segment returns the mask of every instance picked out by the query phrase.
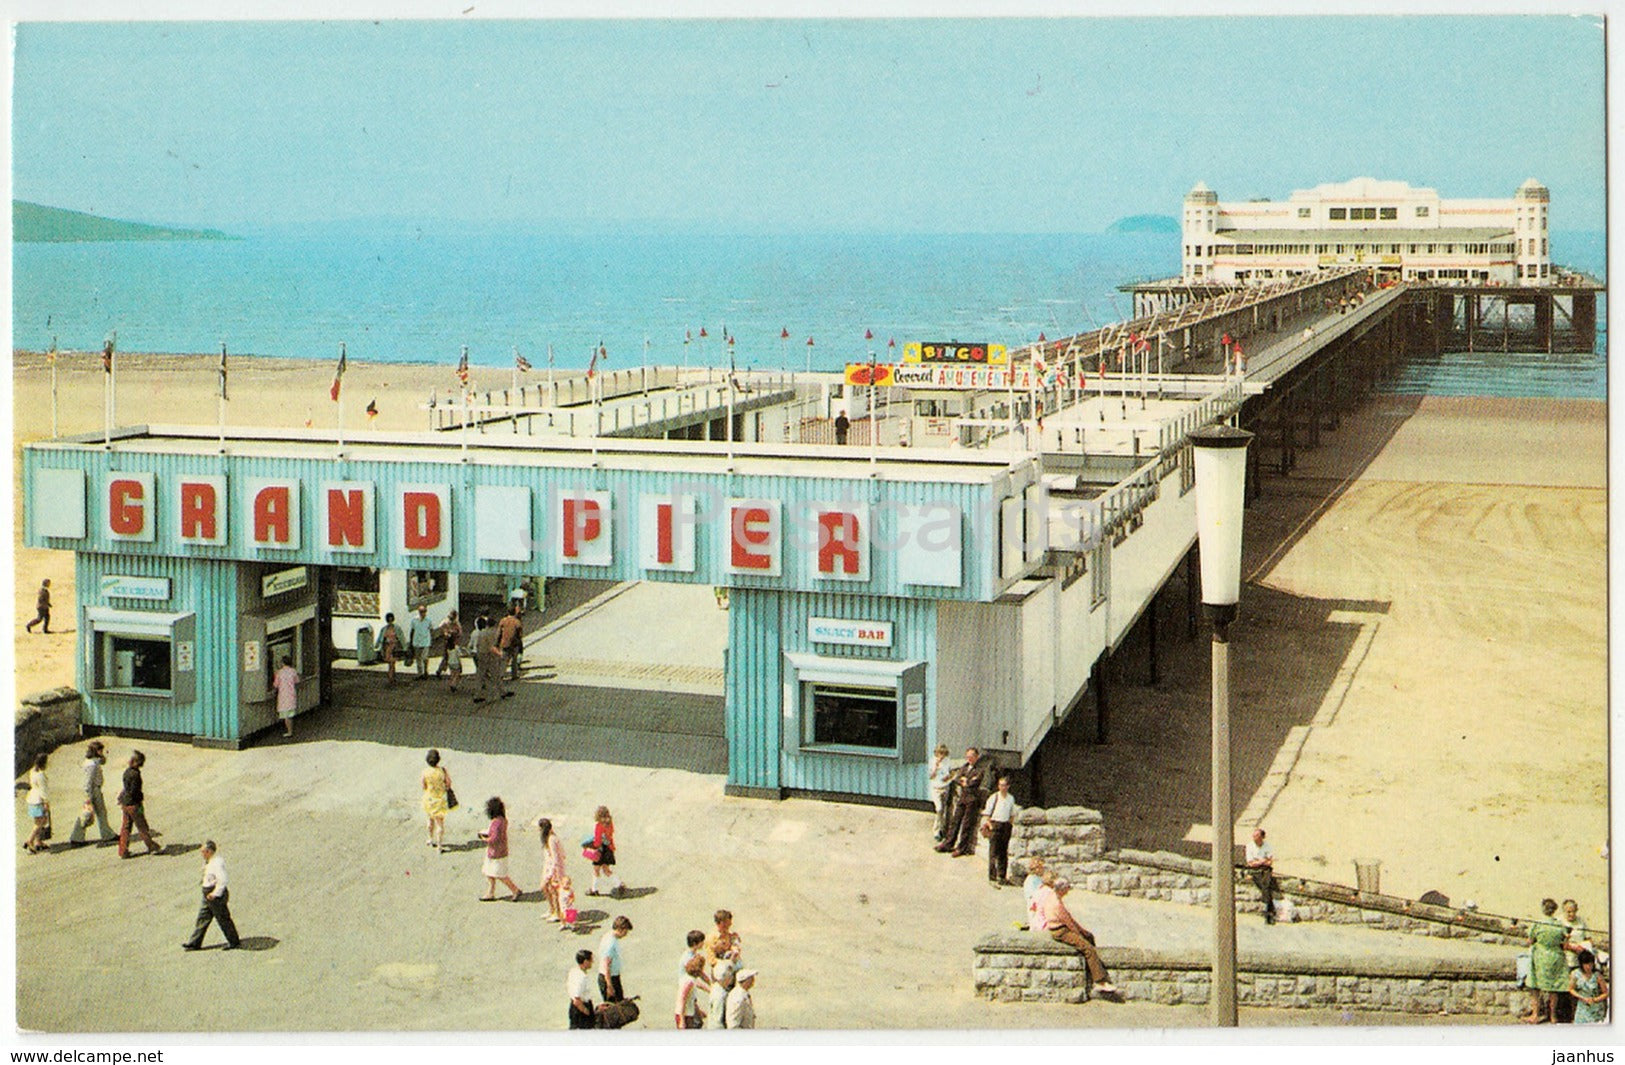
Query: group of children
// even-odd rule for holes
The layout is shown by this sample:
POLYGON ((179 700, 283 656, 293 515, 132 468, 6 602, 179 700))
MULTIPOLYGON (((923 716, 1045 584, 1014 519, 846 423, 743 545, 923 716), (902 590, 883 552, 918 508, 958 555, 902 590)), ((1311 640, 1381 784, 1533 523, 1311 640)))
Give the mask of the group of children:
POLYGON ((741 967, 741 938, 731 927, 733 916, 728 910, 719 910, 713 915, 717 933, 709 939, 698 929, 687 933, 687 948, 681 957, 674 1013, 675 1026, 680 1029, 721 1028, 755 1028, 755 1017, 751 991, 758 971, 741 967))

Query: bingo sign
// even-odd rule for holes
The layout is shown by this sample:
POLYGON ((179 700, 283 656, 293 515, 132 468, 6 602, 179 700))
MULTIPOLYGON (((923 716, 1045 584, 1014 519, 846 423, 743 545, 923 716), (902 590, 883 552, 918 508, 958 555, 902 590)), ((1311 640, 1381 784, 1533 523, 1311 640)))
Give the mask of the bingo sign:
POLYGON ((979 366, 1006 365, 1008 361, 1007 349, 1003 345, 980 343, 963 343, 952 341, 907 343, 904 347, 904 362, 975 367, 979 366))

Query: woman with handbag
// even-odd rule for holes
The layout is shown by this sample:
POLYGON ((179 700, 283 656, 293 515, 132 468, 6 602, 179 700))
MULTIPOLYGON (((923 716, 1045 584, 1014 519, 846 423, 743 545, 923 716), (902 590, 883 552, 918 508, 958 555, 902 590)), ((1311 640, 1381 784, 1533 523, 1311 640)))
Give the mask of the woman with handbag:
POLYGON ((421 802, 427 819, 428 835, 426 845, 436 847, 439 853, 444 853, 444 821, 447 813, 457 805, 449 773, 440 763, 441 755, 437 749, 430 749, 425 757, 429 767, 422 773, 421 784, 423 794, 421 802))
POLYGON ((595 812, 592 838, 583 851, 583 855, 593 866, 593 883, 587 894, 592 895, 607 894, 618 898, 624 885, 612 869, 616 861, 613 820, 607 806, 599 806, 595 812))
POLYGON ((50 837, 50 810, 48 796, 48 783, 46 774, 47 754, 41 753, 34 758, 29 774, 29 788, 26 798, 29 816, 33 819, 35 828, 22 847, 32 855, 49 849, 46 843, 50 837))

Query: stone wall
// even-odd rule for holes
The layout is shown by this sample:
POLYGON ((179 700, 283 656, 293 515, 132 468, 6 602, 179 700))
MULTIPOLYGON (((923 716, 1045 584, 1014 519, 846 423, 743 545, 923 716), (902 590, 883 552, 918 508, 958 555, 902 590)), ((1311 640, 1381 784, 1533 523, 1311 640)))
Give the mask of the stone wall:
MULTIPOLYGON (((1243 953, 1238 959, 1237 1000, 1243 1006, 1465 1015, 1512 1016, 1527 1008, 1528 992, 1515 988, 1513 958, 1492 962, 1444 962, 1428 958, 1369 958, 1355 965, 1344 958, 1268 951, 1243 953)), ((977 995, 993 1001, 1085 1002, 1089 997, 1089 983, 1081 956, 1071 948, 1037 933, 1000 933, 985 937, 976 946, 972 973, 977 995)), ((1124 999, 1171 1005, 1206 1005, 1211 984, 1207 952, 1103 946, 1099 953, 1124 999)))
POLYGON ((80 735, 81 697, 73 687, 62 687, 22 697, 16 712, 14 775, 22 775, 37 754, 49 752, 59 746, 77 739, 80 735))
MULTIPOLYGON (((1025 876, 1028 857, 1042 857, 1048 867, 1081 889, 1096 893, 1206 906, 1211 904, 1211 863, 1171 853, 1108 849, 1102 814, 1082 807, 1057 807, 1048 809, 1024 808, 1016 814, 1011 843, 1012 873, 1025 876)), ((1291 899, 1297 920, 1359 925, 1444 938, 1469 938, 1492 943, 1525 944, 1527 927, 1514 919, 1486 915, 1289 876, 1277 876, 1277 893, 1291 899)), ((1250 879, 1238 870, 1237 911, 1262 915, 1262 902, 1250 879)), ((1597 931, 1592 938, 1607 950, 1607 933, 1597 931)))

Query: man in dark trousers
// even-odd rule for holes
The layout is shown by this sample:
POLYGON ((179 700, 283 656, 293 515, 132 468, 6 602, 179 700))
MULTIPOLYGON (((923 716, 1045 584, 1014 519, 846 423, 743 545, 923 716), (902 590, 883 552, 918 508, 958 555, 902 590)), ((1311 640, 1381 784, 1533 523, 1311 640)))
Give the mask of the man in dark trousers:
POLYGON ((838 445, 843 445, 847 443, 851 422, 844 410, 838 413, 834 421, 835 440, 838 445))
POLYGON ((971 747, 966 750, 966 761, 956 772, 952 780, 954 803, 947 836, 935 849, 939 852, 952 852, 955 857, 974 854, 976 845, 976 832, 982 808, 987 799, 990 762, 982 759, 978 748, 971 747))
POLYGON ((51 609, 50 580, 44 579, 38 592, 36 604, 37 613, 35 618, 24 627, 28 632, 32 632, 36 624, 42 624, 42 633, 49 634, 50 609, 51 609))
POLYGON ((132 753, 123 776, 123 787, 117 798, 123 814, 117 849, 121 859, 130 857, 128 848, 130 830, 133 824, 146 846, 149 854, 158 853, 161 849, 154 841, 144 814, 144 790, 141 769, 145 760, 143 753, 137 750, 132 753))
POLYGON ((200 949, 211 922, 218 921, 227 942, 224 950, 237 949, 240 945, 240 939, 228 907, 229 896, 226 871, 212 839, 204 843, 201 853, 205 863, 202 878, 202 901, 192 936, 182 945, 184 950, 193 951, 200 949))
POLYGON ((1251 843, 1246 846, 1245 863, 1250 875, 1262 896, 1266 924, 1275 924, 1275 910, 1273 900, 1275 885, 1273 873, 1273 849, 1265 840, 1266 832, 1261 828, 1255 828, 1251 843))

